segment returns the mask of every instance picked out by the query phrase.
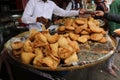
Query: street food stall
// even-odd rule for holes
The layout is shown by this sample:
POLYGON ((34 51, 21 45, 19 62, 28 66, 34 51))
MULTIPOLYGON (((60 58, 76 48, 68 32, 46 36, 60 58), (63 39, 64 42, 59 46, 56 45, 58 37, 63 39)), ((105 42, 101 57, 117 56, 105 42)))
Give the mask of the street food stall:
MULTIPOLYGON (((80 70, 94 66, 103 62, 107 60, 117 51, 118 43, 116 39, 108 34, 108 31, 104 30, 105 24, 107 24, 103 21, 99 19, 95 19, 90 15, 92 14, 95 7, 89 7, 88 12, 80 17, 81 16, 71 17, 57 18, 52 21, 50 26, 47 30, 43 24, 42 27, 43 31, 38 31, 33 29, 29 31, 24 27, 19 26, 19 21, 17 21, 20 16, 21 15, 11 15, 10 17, 13 23, 14 27, 14 28, 21 29, 25 29, 25 32, 22 32, 16 35, 11 37, 8 41, 5 42, 4 47, 1 53, 4 61, 6 65, 10 80, 22 80, 22 79, 26 80, 30 80, 30 79, 34 80, 38 79, 43 80, 67 80, 64 77, 69 71, 80 70)), ((2 37, 1 40, 2 42, 2 37)))
MULTIPOLYGON (((64 80, 64 76, 60 77, 61 73, 65 73, 72 70, 78 70, 86 68, 97 65, 111 57, 114 53, 116 49, 116 44, 117 46, 116 40, 112 37, 108 35, 107 30, 106 32, 103 28, 104 23, 99 20, 95 19, 91 17, 73 17, 71 18, 66 18, 60 19, 54 22, 54 28, 46 30, 40 32, 33 29, 33 30, 21 33, 20 34, 13 37, 6 42, 4 48, 5 53, 7 56, 7 61, 13 66, 17 68, 21 68, 22 70, 26 70, 33 74, 35 74, 43 77, 43 80, 45 79, 52 80, 58 80, 58 77, 60 80, 64 80)), ((53 27, 53 22, 51 26, 53 27)))

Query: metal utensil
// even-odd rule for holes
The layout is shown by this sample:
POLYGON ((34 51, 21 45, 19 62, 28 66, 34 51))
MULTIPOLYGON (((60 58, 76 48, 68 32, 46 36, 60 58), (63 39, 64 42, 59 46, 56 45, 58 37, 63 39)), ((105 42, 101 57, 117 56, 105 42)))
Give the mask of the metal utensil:
POLYGON ((16 15, 11 15, 10 17, 13 22, 14 22, 14 26, 15 26, 19 25, 18 18, 22 17, 20 16, 22 15, 14 14, 16 15))

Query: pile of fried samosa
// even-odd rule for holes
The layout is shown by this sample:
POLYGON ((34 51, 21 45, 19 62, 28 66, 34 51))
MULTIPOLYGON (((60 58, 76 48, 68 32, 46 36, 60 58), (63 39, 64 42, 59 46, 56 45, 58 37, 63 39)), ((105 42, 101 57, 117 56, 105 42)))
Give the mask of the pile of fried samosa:
POLYGON ((16 57, 20 57, 22 62, 26 64, 30 64, 34 65, 39 66, 49 67, 54 70, 61 64, 71 65, 74 62, 80 61, 79 60, 77 55, 80 51, 79 44, 82 44, 88 41, 88 40, 100 42, 104 43, 107 42, 106 35, 105 37, 106 33, 104 30, 104 29, 99 26, 100 25, 99 21, 98 21, 91 17, 87 18, 66 18, 64 21, 64 25, 59 26, 57 31, 59 32, 52 35, 50 34, 49 30, 44 31, 40 32, 34 29, 30 30, 29 36, 24 42, 20 41, 15 42, 11 43, 11 45, 13 53, 16 57))

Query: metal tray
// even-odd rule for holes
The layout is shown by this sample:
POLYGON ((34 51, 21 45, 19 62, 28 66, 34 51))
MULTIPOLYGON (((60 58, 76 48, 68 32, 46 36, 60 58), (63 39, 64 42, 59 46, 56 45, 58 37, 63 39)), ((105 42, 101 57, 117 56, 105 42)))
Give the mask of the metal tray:
MULTIPOLYGON (((96 47, 100 45, 94 45, 96 46, 90 45, 93 46, 92 48, 88 50, 87 48, 80 51, 82 52, 78 53, 79 61, 79 62, 74 63, 71 65, 60 64, 57 68, 58 69, 53 70, 48 67, 41 67, 33 65, 27 64, 23 64, 20 60, 20 59, 15 57, 12 53, 11 46, 10 47, 11 41, 12 40, 15 38, 20 38, 29 36, 29 32, 24 32, 12 38, 6 42, 4 46, 7 51, 9 59, 11 60, 9 61, 13 61, 11 62, 20 66, 23 66, 27 68, 31 68, 39 70, 52 71, 64 71, 69 70, 82 69, 88 67, 93 66, 97 64, 99 64, 104 61, 106 60, 113 55, 116 47, 116 40, 108 35, 107 37, 109 41, 108 40, 109 44, 106 46, 109 46, 108 51, 108 53, 104 54, 101 53, 103 52, 99 52, 95 51, 98 49, 96 47)), ((101 49, 104 49, 104 45, 106 45, 102 43, 101 42, 102 46, 100 44, 101 49)), ((81 46, 81 47, 85 45, 84 44, 82 45, 81 46)), ((96 44, 98 44, 97 42, 96 44)))

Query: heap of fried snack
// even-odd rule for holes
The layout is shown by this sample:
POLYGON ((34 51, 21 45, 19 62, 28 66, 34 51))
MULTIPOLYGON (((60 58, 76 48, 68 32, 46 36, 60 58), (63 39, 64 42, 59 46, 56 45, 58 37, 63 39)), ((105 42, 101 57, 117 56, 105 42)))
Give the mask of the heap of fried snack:
POLYGON ((20 57, 22 62, 26 64, 30 64, 40 66, 50 67, 52 69, 56 69, 63 61, 63 64, 69 65, 73 63, 78 61, 78 58, 77 53, 80 52, 79 44, 87 42, 89 40, 91 40, 101 42, 103 43, 107 41, 106 37, 105 36, 106 33, 105 33, 104 29, 100 28, 99 25, 100 23, 96 20, 90 17, 91 18, 80 18, 72 19, 74 18, 69 18, 64 21, 64 25, 60 26, 59 25, 58 31, 61 32, 66 32, 60 34, 56 33, 53 35, 50 34, 49 31, 44 31, 40 32, 36 30, 32 29, 30 32, 29 36, 25 41, 25 42, 18 41, 11 44, 13 50, 12 50, 14 55, 20 57))
POLYGON ((69 33, 69 35, 72 40, 76 40, 81 43, 84 43, 88 41, 89 40, 95 41, 103 43, 107 42, 106 35, 106 33, 103 28, 100 27, 100 22, 97 20, 91 17, 87 18, 74 18, 76 19, 72 18, 68 18, 64 19, 64 25, 60 26, 59 25, 58 32, 64 32, 62 33, 67 32, 68 35, 69 33))
POLYGON ((55 35, 50 35, 49 31, 47 31, 39 32, 33 29, 33 30, 30 31, 30 36, 24 41, 26 42, 19 42, 21 41, 15 42, 14 41, 11 45, 13 50, 13 53, 14 55, 19 57, 20 56, 22 62, 26 64, 31 64, 39 66, 47 66, 51 68, 52 69, 56 69, 59 65, 62 59, 64 62, 64 64, 68 64, 68 65, 72 63, 73 62, 79 61, 78 60, 78 58, 77 53, 78 53, 80 49, 79 48, 78 42, 77 41, 73 41, 68 37, 63 36, 65 35, 58 35, 58 33, 54 34, 55 35))

